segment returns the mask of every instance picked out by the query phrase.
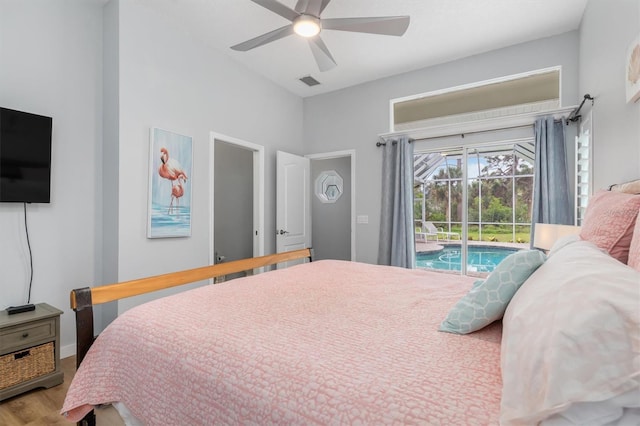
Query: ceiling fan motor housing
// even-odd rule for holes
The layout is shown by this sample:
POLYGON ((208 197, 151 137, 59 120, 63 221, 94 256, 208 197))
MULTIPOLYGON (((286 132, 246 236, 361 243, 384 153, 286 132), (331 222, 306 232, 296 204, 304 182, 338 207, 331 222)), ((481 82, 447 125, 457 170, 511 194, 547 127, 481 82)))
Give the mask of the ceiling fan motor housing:
POLYGON ((295 33, 301 36, 306 37, 312 37, 318 34, 321 30, 321 24, 320 19, 314 16, 305 14, 301 14, 300 16, 293 21, 293 28, 295 33))

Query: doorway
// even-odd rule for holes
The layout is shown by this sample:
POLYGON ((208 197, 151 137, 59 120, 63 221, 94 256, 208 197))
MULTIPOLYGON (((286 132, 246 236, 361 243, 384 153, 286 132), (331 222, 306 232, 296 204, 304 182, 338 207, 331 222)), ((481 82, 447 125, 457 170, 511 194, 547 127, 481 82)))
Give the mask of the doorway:
POLYGON ((264 255, 264 147, 231 137, 211 132, 210 167, 210 234, 209 263, 212 264, 239 259, 264 255))
POLYGON ((342 151, 309 155, 305 156, 311 160, 311 173, 310 180, 312 196, 311 206, 312 226, 312 246, 314 250, 314 259, 356 260, 355 247, 355 150, 342 151), (339 193, 335 193, 333 185, 328 185, 331 195, 322 192, 323 184, 328 182, 328 180, 341 182, 341 188, 339 193))
POLYGON ((440 150, 420 150, 414 153, 414 214, 416 234, 417 267, 422 268, 455 271, 468 275, 487 276, 505 256, 512 252, 529 247, 533 193, 534 142, 532 138, 523 138, 440 150))

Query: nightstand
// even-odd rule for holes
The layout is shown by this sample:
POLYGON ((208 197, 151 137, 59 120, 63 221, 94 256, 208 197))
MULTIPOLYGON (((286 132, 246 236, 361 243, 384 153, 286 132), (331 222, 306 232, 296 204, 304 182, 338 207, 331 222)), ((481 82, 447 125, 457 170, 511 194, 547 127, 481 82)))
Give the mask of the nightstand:
POLYGON ((10 315, 4 310, 0 310, 0 401, 38 387, 48 388, 63 383, 63 373, 60 368, 60 316, 63 312, 45 303, 36 304, 36 310, 10 315))

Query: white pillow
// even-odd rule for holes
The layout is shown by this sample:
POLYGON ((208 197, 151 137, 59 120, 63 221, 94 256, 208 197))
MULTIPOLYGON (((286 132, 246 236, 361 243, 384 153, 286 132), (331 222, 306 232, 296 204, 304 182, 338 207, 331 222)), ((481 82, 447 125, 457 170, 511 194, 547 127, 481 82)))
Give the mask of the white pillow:
POLYGON ((511 301, 504 315, 501 354, 503 385, 501 408, 501 425, 535 424, 555 414, 569 409, 572 404, 607 400, 637 388, 637 380, 640 375, 640 273, 614 259, 588 241, 575 241, 554 253, 520 288, 511 301))
POLYGON ((577 241, 581 241, 579 235, 569 235, 559 238, 553 245, 548 254, 549 257, 561 249, 577 241))
POLYGON ((614 425, 623 426, 636 425, 640 424, 640 388, 634 390, 612 398, 605 401, 576 403, 566 410, 561 413, 556 414, 545 420, 541 424, 541 426, 573 426, 596 425, 614 425))

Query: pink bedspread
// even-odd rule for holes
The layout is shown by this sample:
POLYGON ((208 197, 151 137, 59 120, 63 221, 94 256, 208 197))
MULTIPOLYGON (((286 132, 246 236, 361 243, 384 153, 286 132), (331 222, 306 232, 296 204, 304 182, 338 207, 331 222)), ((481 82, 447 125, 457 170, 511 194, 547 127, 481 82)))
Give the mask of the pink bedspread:
POLYGON ((428 424, 485 425, 498 423, 501 388, 500 363, 501 324, 497 323, 471 335, 461 336, 436 331, 449 308, 471 287, 472 278, 439 273, 339 261, 320 261, 200 288, 141 305, 119 316, 97 339, 74 378, 63 406, 69 420, 77 421, 95 405, 120 401, 146 425, 246 424, 428 424))

